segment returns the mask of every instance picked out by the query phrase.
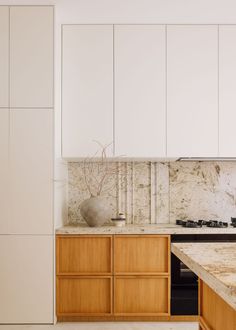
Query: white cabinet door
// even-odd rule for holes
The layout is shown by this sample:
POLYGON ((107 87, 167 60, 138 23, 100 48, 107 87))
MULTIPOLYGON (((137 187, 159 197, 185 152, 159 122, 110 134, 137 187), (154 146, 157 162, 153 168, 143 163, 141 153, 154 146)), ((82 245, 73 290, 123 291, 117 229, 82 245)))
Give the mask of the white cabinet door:
POLYGON ((0 6, 0 107, 8 107, 9 93, 8 89, 9 81, 8 72, 9 74, 9 7, 5 6, 0 6))
MULTIPOLYGON (((62 153, 63 157, 83 157, 94 154, 97 150, 99 146, 93 141, 96 140, 104 144, 110 144, 113 140, 113 25, 67 25, 63 26, 62 67, 62 153)), ((109 156, 113 155, 110 152, 109 156)))
POLYGON ((14 206, 10 208, 10 233, 22 234, 52 234, 53 230, 52 210, 53 204, 53 109, 16 109, 10 111, 10 192, 11 200, 14 206))
POLYGON ((53 106, 53 7, 49 6, 18 6, 10 8, 10 106, 27 108, 36 107, 41 108, 53 106))
POLYGON ((8 159, 9 135, 9 109, 0 109, 0 234, 9 233, 9 190, 8 192, 9 187, 9 183, 8 166, 9 166, 8 159))
POLYGON ((115 81, 114 85, 115 91, 115 151, 116 155, 124 155, 130 157, 166 157, 166 82, 165 78, 166 64, 165 26, 145 25, 115 25, 114 48, 115 81))
POLYGON ((218 27, 205 25, 197 26, 168 26, 167 31, 167 157, 214 157, 218 155, 218 27))
POLYGON ((0 235, 0 262, 1 266, 0 277, 0 323, 53 323, 53 236, 36 236, 0 235))
POLYGON ((236 132, 235 128, 236 118, 236 25, 229 26, 220 26, 219 29, 219 157, 236 157, 236 132))

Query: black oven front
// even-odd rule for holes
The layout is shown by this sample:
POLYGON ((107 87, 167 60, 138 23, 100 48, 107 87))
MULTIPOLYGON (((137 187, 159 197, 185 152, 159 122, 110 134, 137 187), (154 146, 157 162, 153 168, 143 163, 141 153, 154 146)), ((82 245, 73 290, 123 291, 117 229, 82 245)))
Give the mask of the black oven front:
MULTIPOLYGON (((181 261, 171 252, 171 315, 198 315, 198 277, 181 261)), ((216 234, 198 234, 188 235, 190 234, 172 235, 171 238, 171 242, 212 242, 229 242, 236 241, 236 234, 216 234)))

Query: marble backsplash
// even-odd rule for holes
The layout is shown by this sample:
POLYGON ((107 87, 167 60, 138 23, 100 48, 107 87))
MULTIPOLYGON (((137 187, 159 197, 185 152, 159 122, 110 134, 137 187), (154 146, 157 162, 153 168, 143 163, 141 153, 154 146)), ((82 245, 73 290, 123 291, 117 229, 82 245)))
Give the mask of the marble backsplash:
MULTIPOLYGON (((106 187, 104 187, 104 195, 111 207, 115 217, 118 212, 126 213, 127 223, 136 224, 159 223, 175 223, 175 219, 222 219, 229 222, 232 215, 236 218, 236 162, 118 162, 114 163, 110 162, 108 166, 112 169, 112 173, 114 173, 106 183, 106 187), (121 173, 125 174, 123 178, 118 174, 121 173)), ((80 214, 79 208, 82 201, 89 197, 84 178, 83 171, 83 163, 79 162, 70 162, 68 165, 69 178, 68 187, 68 224, 75 224, 84 222, 80 214)))

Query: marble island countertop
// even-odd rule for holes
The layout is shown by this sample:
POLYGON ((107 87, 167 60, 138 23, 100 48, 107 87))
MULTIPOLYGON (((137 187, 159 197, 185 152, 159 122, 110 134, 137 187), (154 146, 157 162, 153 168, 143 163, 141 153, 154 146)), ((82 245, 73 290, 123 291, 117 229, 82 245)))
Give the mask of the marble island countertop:
POLYGON ((172 224, 149 224, 145 225, 127 225, 123 227, 118 227, 110 225, 105 225, 101 227, 90 227, 86 225, 68 226, 64 226, 56 230, 56 234, 65 234, 69 235, 78 234, 96 234, 100 235, 104 234, 165 234, 169 235, 178 234, 227 234, 236 234, 236 228, 231 227, 225 228, 210 228, 206 227, 200 228, 186 228, 172 224))
POLYGON ((236 243, 227 242, 217 243, 213 242, 211 243, 172 243, 171 250, 175 255, 195 273, 208 285, 231 306, 236 310, 236 243))

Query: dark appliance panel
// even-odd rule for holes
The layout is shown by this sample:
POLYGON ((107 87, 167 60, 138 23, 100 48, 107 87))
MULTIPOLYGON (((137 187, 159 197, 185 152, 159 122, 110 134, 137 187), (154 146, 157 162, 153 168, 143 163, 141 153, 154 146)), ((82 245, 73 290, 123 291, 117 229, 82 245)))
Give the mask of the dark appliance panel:
MULTIPOLYGON (((198 277, 181 261, 171 252, 171 315, 198 315, 198 277)), ((178 235, 171 235, 171 242, 187 242, 236 242, 236 234, 182 234, 178 235)))

